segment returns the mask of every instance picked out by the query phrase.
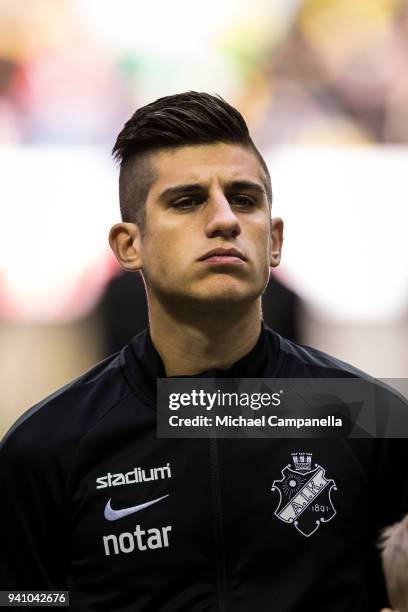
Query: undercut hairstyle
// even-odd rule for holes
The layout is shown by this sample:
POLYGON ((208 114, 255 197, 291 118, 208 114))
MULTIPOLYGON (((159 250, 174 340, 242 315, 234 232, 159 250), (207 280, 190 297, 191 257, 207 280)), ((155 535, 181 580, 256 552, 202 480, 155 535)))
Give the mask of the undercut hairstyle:
POLYGON ((403 520, 383 530, 380 546, 382 550, 382 562, 388 595, 392 607, 399 612, 408 612, 408 515, 406 515, 403 520))
POLYGON ((221 143, 241 145, 254 153, 260 164, 264 174, 263 181, 270 207, 272 202, 272 192, 270 175, 266 163, 251 139, 246 122, 239 112, 219 96, 192 91, 164 97, 138 109, 126 123, 118 136, 112 151, 115 160, 120 163, 119 186, 119 196, 122 221, 137 223, 143 232, 145 221, 145 204, 148 193, 155 179, 154 169, 150 161, 150 154, 162 150, 194 145, 200 145, 221 143))

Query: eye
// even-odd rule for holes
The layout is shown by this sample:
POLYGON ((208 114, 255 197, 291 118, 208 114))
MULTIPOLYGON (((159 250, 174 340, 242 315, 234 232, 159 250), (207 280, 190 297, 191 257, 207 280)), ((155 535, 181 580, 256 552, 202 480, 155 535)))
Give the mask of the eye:
POLYGON ((184 197, 171 203, 171 207, 180 210, 187 210, 195 208, 197 206, 202 203, 203 199, 203 198, 192 196, 194 197, 184 197))
POLYGON ((250 196, 243 194, 235 194, 230 197, 230 200, 232 204, 241 208, 251 208, 255 206, 256 202, 250 196))

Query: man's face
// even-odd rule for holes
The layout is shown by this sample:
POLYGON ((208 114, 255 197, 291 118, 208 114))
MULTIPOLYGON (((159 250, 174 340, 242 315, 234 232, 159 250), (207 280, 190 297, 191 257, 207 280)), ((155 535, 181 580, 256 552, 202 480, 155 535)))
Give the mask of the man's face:
POLYGON ((164 150, 152 154, 151 161, 156 178, 147 196, 144 234, 141 239, 140 250, 143 273, 150 298, 200 304, 230 304, 255 300, 263 291, 269 279, 269 266, 278 264, 271 261, 272 244, 270 211, 265 189, 263 171, 254 153, 238 145, 218 143, 164 150))

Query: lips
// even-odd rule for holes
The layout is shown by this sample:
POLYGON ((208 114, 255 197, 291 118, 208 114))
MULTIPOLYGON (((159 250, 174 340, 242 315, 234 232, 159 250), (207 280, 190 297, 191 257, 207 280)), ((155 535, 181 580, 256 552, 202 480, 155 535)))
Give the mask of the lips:
POLYGON ((217 248, 208 252, 199 258, 198 261, 204 261, 208 259, 217 258, 224 258, 227 260, 233 258, 237 258, 243 261, 247 261, 247 258, 238 250, 234 248, 217 248))

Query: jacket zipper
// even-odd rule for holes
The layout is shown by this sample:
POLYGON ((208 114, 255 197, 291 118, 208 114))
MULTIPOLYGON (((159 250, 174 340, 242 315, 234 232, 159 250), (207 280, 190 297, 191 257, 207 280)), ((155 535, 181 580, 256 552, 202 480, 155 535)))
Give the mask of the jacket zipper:
POLYGON ((209 438, 211 477, 213 500, 214 531, 215 539, 216 563, 216 608, 217 612, 226 612, 227 593, 226 576, 226 567, 224 538, 223 515, 221 495, 221 488, 217 441, 215 438, 209 438))

